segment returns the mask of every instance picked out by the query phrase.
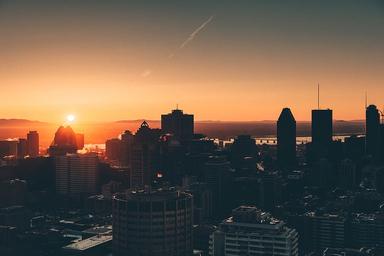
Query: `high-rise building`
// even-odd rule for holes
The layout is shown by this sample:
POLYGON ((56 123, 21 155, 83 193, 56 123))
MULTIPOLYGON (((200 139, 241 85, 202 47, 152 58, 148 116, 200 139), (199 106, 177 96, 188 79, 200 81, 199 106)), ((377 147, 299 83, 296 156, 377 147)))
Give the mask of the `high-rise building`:
POLYGON ((70 154, 58 156, 55 157, 55 165, 56 193, 64 195, 94 194, 97 192, 98 172, 98 157, 96 153, 89 153, 85 154, 70 154))
POLYGON ((231 146, 231 151, 230 158, 232 166, 237 170, 249 168, 249 166, 253 166, 252 167, 256 166, 257 156, 258 152, 258 148, 256 144, 256 140, 249 135, 238 135, 231 146))
POLYGON ((11 156, 16 157, 17 155, 18 144, 18 140, 8 139, 6 140, 1 140, 0 143, 0 158, 6 156, 11 156))
POLYGON ((277 122, 277 159, 280 167, 284 169, 290 169, 294 167, 296 163, 296 122, 294 116, 289 108, 284 108, 281 113, 277 122))
POLYGON ((211 156, 204 165, 203 170, 203 178, 204 182, 208 185, 208 187, 212 192, 212 213, 214 218, 221 218, 229 213, 232 208, 231 205, 231 201, 229 199, 231 192, 231 185, 230 187, 232 169, 231 169, 229 161, 225 157, 217 156, 211 156))
POLYGON ((171 113, 162 115, 161 118, 161 125, 162 133, 165 134, 169 133, 174 135, 176 138, 182 141, 187 141, 192 139, 193 138, 194 130, 194 116, 189 114, 184 114, 182 110, 176 109, 171 111, 173 112, 171 113))
POLYGON ((37 131, 30 131, 27 135, 27 144, 28 150, 27 148, 27 153, 29 156, 30 157, 35 157, 39 156, 39 135, 37 131))
POLYGON ((50 156, 57 156, 76 153, 78 148, 76 135, 72 128, 69 126, 63 127, 65 126, 60 126, 56 132, 54 138, 54 139, 48 151, 49 151, 50 156))
POLYGON ((113 232, 113 246, 114 254, 119 255, 142 256, 187 256, 192 255, 193 202, 190 194, 174 190, 166 189, 160 189, 155 191, 146 190, 132 191, 122 194, 116 194, 112 200, 113 232))
POLYGON ((284 222, 273 217, 268 212, 263 212, 255 207, 251 206, 240 206, 232 211, 232 216, 224 220, 219 227, 210 237, 210 250, 209 255, 214 256, 222 256, 229 255, 233 256, 252 255, 267 255, 272 256, 276 255, 283 256, 298 256, 298 234, 295 229, 287 227, 284 222))
POLYGON ((76 133, 76 145, 78 150, 82 150, 84 147, 84 134, 78 133, 76 133))
POLYGON ((28 147, 27 140, 23 138, 19 138, 17 145, 17 154, 18 158, 23 158, 27 155, 28 147))
POLYGON ((328 109, 323 110, 317 109, 312 111, 312 145, 314 153, 317 158, 326 156, 329 152, 332 142, 333 131, 333 127, 332 110, 328 109))
POLYGON ((105 153, 108 160, 111 161, 115 161, 120 160, 121 150, 121 140, 117 138, 113 138, 106 141, 106 149, 105 153))
POLYGON ((371 105, 367 107, 366 112, 366 153, 373 156, 376 156, 378 152, 379 148, 380 126, 380 115, 379 111, 375 105, 371 105))
POLYGON ((144 121, 134 136, 133 141, 131 155, 131 171, 130 176, 131 188, 141 188, 145 186, 151 185, 153 179, 156 171, 158 159, 158 143, 160 134, 159 130, 150 128, 147 122, 144 121))
POLYGON ((304 246, 311 250, 319 251, 328 247, 333 248, 346 248, 346 236, 345 238, 347 223, 345 216, 334 214, 317 214, 313 212, 305 213, 304 231, 305 230, 307 231, 301 235, 304 246))
POLYGON ((121 134, 121 143, 119 161, 120 161, 120 165, 127 167, 131 167, 132 163, 131 158, 132 160, 132 147, 134 140, 134 136, 131 131, 127 130, 121 134))

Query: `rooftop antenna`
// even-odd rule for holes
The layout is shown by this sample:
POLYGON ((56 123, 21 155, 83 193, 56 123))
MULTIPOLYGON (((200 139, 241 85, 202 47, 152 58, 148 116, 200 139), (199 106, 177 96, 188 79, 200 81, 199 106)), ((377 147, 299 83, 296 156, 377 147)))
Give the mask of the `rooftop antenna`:
POLYGON ((317 100, 318 106, 318 110, 320 110, 320 86, 318 82, 317 95, 317 100))
POLYGON ((176 110, 178 110, 178 102, 176 105, 176 110))
POLYGON ((367 92, 366 90, 365 92, 365 109, 367 109, 368 105, 367 92))

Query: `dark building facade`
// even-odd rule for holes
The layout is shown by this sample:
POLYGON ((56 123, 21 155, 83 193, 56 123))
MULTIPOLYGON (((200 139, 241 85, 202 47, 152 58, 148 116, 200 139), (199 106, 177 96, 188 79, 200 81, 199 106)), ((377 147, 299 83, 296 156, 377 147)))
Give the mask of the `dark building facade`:
POLYGON ((332 110, 328 109, 322 110, 318 109, 316 110, 312 110, 312 127, 311 131, 312 141, 313 152, 316 157, 322 157, 326 156, 329 152, 332 143, 333 129, 333 125, 332 110))
POLYGON ((113 246, 114 254, 119 255, 142 256, 187 256, 192 255, 193 204, 191 195, 180 191, 164 189, 153 191, 131 191, 124 194, 118 194, 113 197, 113 246))
POLYGON ((366 153, 369 155, 376 156, 378 152, 379 148, 380 126, 380 115, 379 111, 375 105, 371 105, 367 107, 366 112, 366 153))
POLYGON ((39 154, 39 135, 37 131, 30 131, 27 135, 27 154, 31 157, 37 157, 39 154))
POLYGON ((172 134, 178 139, 182 141, 187 141, 192 139, 193 138, 194 130, 194 116, 189 114, 184 114, 182 110, 176 109, 171 111, 173 112, 171 113, 162 115, 161 118, 161 128, 163 133, 165 134, 169 133, 172 134))
POLYGON ((284 169, 290 169, 294 167, 296 163, 296 121, 290 109, 288 108, 284 108, 281 113, 277 122, 277 158, 279 166, 284 169))

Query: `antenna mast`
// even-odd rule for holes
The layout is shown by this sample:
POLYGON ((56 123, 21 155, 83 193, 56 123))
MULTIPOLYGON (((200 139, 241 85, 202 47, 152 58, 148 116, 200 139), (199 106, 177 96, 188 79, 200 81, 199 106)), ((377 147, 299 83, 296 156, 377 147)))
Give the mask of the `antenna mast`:
POLYGON ((317 95, 317 100, 318 106, 318 110, 320 110, 320 86, 318 82, 317 95))

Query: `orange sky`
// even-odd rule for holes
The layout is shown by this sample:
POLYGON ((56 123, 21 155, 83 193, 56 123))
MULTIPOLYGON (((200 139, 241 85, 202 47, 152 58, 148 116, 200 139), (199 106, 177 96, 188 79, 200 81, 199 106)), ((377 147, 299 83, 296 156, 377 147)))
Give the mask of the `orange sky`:
POLYGON ((169 112, 177 103, 186 113, 194 113, 197 120, 272 120, 277 118, 282 108, 287 106, 291 108, 297 120, 310 120, 310 110, 316 106, 317 82, 321 84, 321 107, 333 108, 335 119, 364 119, 364 93, 368 90, 369 102, 382 106, 384 89, 384 7, 377 2, 363 3, 351 0, 350 5, 334 5, 327 1, 320 5, 305 4, 296 6, 284 4, 263 4, 250 8, 250 3, 233 6, 229 4, 205 4, 201 1, 196 1, 193 6, 177 4, 165 0, 164 5, 127 4, 112 0, 110 4, 78 4, 74 1, 67 4, 62 1, 36 1, 35 5, 5 0, 0 6, 0 83, 1 89, 0 118, 22 118, 60 123, 68 113, 74 113, 81 122, 108 121, 126 119, 159 119, 161 114, 169 112))

